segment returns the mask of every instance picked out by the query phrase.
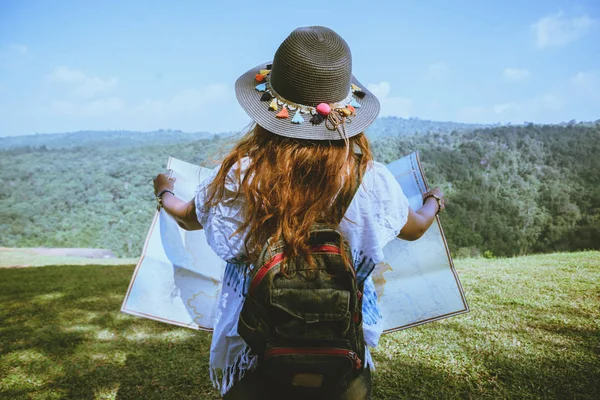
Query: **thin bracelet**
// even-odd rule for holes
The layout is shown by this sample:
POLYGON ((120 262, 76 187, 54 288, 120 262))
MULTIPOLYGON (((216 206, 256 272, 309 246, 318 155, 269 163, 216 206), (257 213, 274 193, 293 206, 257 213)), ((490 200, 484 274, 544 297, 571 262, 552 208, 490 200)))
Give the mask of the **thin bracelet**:
POLYGON ((428 199, 432 197, 436 199, 438 205, 438 209, 435 215, 437 215, 441 212, 442 208, 442 204, 441 199, 440 197, 434 194, 430 193, 424 198, 423 203, 424 204, 428 199))
POLYGON ((163 207, 162 201, 162 197, 164 194, 165 193, 170 193, 173 195, 175 195, 173 191, 169 189, 165 189, 161 191, 156 195, 156 199, 158 203, 158 207, 157 208, 159 209, 163 207))

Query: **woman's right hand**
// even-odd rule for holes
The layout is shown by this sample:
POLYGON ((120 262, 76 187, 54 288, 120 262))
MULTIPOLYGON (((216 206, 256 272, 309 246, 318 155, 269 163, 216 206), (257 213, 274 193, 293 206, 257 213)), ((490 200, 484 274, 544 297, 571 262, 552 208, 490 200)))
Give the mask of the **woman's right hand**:
POLYGON ((169 190, 173 191, 174 189, 175 178, 170 176, 166 174, 159 174, 153 179, 155 195, 158 195, 161 191, 165 190, 169 190))
MULTIPOLYGON (((423 201, 424 199, 424 202, 428 195, 432 194, 440 198, 441 200, 441 206, 438 212, 442 212, 445 208, 445 200, 443 192, 438 188, 435 188, 423 194, 423 201)), ((436 201, 436 199, 432 197, 430 201, 436 201)))

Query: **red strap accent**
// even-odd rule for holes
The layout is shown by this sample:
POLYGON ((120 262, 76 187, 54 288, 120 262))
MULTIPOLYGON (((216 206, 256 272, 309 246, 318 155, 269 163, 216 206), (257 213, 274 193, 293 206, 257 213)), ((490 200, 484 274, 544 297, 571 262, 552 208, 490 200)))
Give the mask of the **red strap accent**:
MULTIPOLYGON (((253 279, 250 286, 250 292, 251 294, 269 271, 283 260, 283 253, 278 253, 265 263, 257 273, 253 279)), ((312 253, 322 253, 341 254, 341 250, 338 246, 330 245, 323 245, 310 248, 312 253)), ((355 277, 355 272, 352 266, 351 271, 355 277)))
POLYGON ((274 256, 266 263, 263 266, 257 273, 251 282, 250 291, 252 293, 256 287, 262 280, 267 273, 268 273, 270 269, 274 267, 278 264, 283 260, 283 253, 279 253, 274 256))
POLYGON ((311 252, 320 252, 327 253, 340 254, 341 252, 339 247, 338 246, 328 245, 324 245, 320 246, 311 248, 311 252))

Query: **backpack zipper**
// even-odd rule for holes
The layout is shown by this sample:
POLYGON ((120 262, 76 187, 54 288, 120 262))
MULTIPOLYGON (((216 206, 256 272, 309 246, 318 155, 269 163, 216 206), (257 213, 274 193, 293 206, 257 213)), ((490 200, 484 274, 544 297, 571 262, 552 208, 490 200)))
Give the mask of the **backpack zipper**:
POLYGON ((300 348, 287 347, 283 348, 275 348, 265 351, 265 359, 275 356, 290 354, 319 355, 325 355, 344 356, 350 360, 355 369, 359 369, 362 365, 362 361, 354 351, 336 348, 300 348))

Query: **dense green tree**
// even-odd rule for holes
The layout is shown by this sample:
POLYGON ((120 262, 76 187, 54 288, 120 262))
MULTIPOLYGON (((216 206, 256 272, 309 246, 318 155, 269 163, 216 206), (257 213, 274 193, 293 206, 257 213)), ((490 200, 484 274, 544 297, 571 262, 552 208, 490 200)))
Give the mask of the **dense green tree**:
MULTIPOLYGON (((413 151, 419 151, 429 183, 444 189, 448 202, 447 211, 441 218, 452 252, 461 255, 493 254, 500 257, 537 252, 600 249, 600 123, 567 123, 559 125, 535 125, 482 127, 427 121, 387 118, 379 121, 369 130, 375 159, 386 164, 413 151)), ((151 181, 154 174, 164 171, 169 155, 194 163, 213 167, 232 144, 233 138, 222 135, 188 134, 172 131, 145 134, 132 132, 87 132, 0 139, 0 243, 2 247, 97 247, 110 249, 121 256, 139 256, 155 208, 151 181)))

